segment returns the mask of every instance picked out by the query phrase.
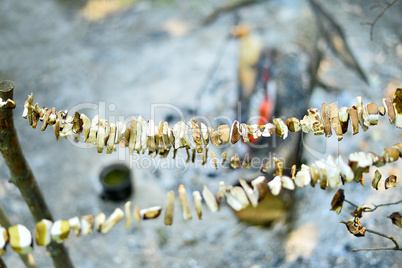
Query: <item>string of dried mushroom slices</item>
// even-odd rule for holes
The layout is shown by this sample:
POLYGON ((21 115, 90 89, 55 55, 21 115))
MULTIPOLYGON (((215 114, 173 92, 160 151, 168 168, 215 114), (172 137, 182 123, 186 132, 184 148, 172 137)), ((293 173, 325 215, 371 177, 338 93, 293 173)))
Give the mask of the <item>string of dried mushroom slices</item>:
MULTIPOLYGON (((205 184, 202 193, 198 191, 193 192, 193 203, 198 219, 202 219, 202 200, 212 212, 216 212, 220 209, 223 198, 232 209, 239 211, 250 206, 256 207, 269 191, 274 195, 278 195, 283 187, 293 191, 296 186, 303 187, 309 184, 313 186, 318 183, 324 190, 328 185, 334 188, 339 187, 342 183, 355 181, 364 184, 363 173, 368 171, 372 165, 379 167, 399 159, 402 155, 402 142, 390 148, 385 149, 382 157, 372 153, 354 153, 349 156, 349 164, 345 163, 340 156, 336 162, 331 156, 325 161, 317 161, 309 167, 304 164, 296 174, 296 167, 292 168, 291 177, 283 176, 283 164, 281 160, 275 159, 276 171, 274 179, 268 182, 265 176, 260 176, 250 182, 240 179, 240 186, 225 185, 223 181, 219 183, 219 191, 214 195, 205 184)), ((68 220, 59 220, 54 222, 44 219, 38 222, 35 229, 35 241, 38 246, 46 246, 53 240, 60 243, 67 239, 71 230, 77 236, 86 236, 94 230, 104 234, 109 232, 115 225, 125 217, 125 229, 131 228, 132 216, 139 225, 141 220, 155 219, 161 215, 162 207, 158 206, 141 209, 137 204, 132 210, 132 204, 129 200, 124 206, 124 211, 118 207, 106 220, 106 215, 102 212, 97 215, 87 215, 80 217, 74 217, 68 220)), ((25 226, 17 224, 6 229, 0 226, 0 258, 5 252, 6 247, 9 242, 12 249, 18 253, 27 254, 33 250, 33 235, 25 226)), ((178 189, 182 210, 182 216, 184 220, 192 220, 192 215, 185 187, 182 183, 178 189)), ((164 225, 172 225, 173 221, 175 197, 174 191, 169 191, 167 198, 164 217, 164 225)), ((391 175, 385 182, 385 188, 395 187, 397 183, 397 176, 391 175)), ((377 190, 381 176, 377 170, 372 185, 377 190)))
MULTIPOLYGON (((349 121, 352 127, 352 131, 355 136, 359 131, 359 125, 365 132, 369 126, 377 125, 380 116, 387 114, 390 122, 398 128, 402 128, 402 89, 397 88, 392 98, 383 98, 384 107, 379 107, 374 103, 370 103, 364 106, 361 97, 357 97, 356 104, 350 108, 346 107, 337 108, 335 104, 323 103, 321 113, 315 108, 308 109, 308 114, 304 116, 302 120, 292 117, 284 121, 279 118, 273 119, 273 123, 268 123, 264 125, 249 125, 234 121, 231 127, 227 125, 218 125, 217 130, 202 123, 199 125, 196 120, 191 120, 187 123, 181 121, 170 127, 167 122, 161 122, 157 124, 152 120, 145 121, 141 116, 131 118, 130 126, 120 122, 112 123, 105 119, 101 119, 97 114, 91 121, 85 114, 81 114, 75 111, 73 115, 68 115, 68 111, 58 111, 54 108, 40 108, 38 104, 33 105, 33 94, 29 95, 24 105, 23 118, 28 118, 30 125, 34 128, 42 121, 42 132, 50 125, 54 127, 56 138, 65 137, 76 135, 75 139, 80 141, 80 133, 84 142, 96 145, 98 153, 102 153, 106 146, 106 153, 110 155, 115 149, 117 143, 129 148, 129 154, 140 153, 158 154, 162 157, 166 157, 172 148, 174 158, 179 148, 185 148, 190 159, 189 149, 193 150, 193 160, 196 152, 200 154, 205 163, 208 153, 208 143, 218 147, 225 143, 236 144, 241 138, 245 143, 249 142, 250 138, 269 137, 275 134, 284 139, 288 136, 289 131, 294 132, 302 131, 306 133, 312 132, 316 135, 324 135, 330 138, 333 129, 339 140, 343 140, 343 135, 348 131, 349 121)), ((217 164, 214 152, 210 151, 216 168, 217 164)), ((232 167, 239 167, 238 163, 234 163, 232 167)))

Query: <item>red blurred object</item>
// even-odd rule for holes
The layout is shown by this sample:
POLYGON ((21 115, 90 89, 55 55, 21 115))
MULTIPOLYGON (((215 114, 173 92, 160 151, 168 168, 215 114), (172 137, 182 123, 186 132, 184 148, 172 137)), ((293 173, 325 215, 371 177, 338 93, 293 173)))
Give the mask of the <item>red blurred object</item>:
MULTIPOLYGON (((264 125, 268 122, 270 121, 272 114, 273 107, 273 103, 271 99, 270 99, 266 96, 263 101, 260 105, 259 108, 259 112, 260 118, 258 122, 258 125, 264 125)), ((249 137, 251 142, 255 143, 261 138, 254 138, 251 136, 249 137)))

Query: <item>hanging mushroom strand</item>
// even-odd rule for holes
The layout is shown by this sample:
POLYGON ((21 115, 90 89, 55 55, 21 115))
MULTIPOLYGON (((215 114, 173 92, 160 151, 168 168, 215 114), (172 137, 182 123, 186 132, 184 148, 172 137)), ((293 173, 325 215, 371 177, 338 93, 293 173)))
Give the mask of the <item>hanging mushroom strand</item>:
MULTIPOLYGON (((343 183, 355 181, 364 184, 363 173, 368 171, 371 166, 379 167, 397 160, 402 156, 402 142, 384 150, 383 157, 370 152, 366 154, 361 152, 349 154, 349 164, 345 163, 341 156, 336 161, 331 156, 326 160, 317 161, 310 167, 304 164, 296 174, 296 167, 292 166, 291 177, 283 175, 283 162, 275 158, 276 172, 272 180, 268 182, 265 176, 260 176, 250 182, 239 178, 240 186, 225 185, 222 180, 219 184, 219 191, 214 195, 205 184, 201 194, 198 190, 193 192, 193 203, 198 219, 202 219, 202 200, 212 213, 219 211, 224 197, 229 206, 237 212, 250 206, 256 207, 270 191, 273 195, 278 195, 283 187, 290 190, 294 190, 296 186, 303 187, 309 184, 313 186, 318 183, 324 190, 328 185, 335 188, 343 183)), ((137 205, 133 208, 130 200, 124 206, 124 211, 120 208, 116 208, 112 214, 108 217, 102 212, 96 215, 87 215, 66 220, 58 220, 54 222, 46 219, 37 222, 35 230, 35 241, 38 246, 47 246, 52 240, 61 243, 68 238, 71 231, 77 236, 86 236, 95 230, 103 234, 107 233, 120 221, 125 217, 125 228, 130 229, 132 216, 138 225, 142 220, 157 219, 162 213, 162 206, 156 206, 142 209, 137 205)), ((4 254, 8 242, 14 251, 24 254, 29 254, 33 249, 33 235, 25 226, 18 224, 8 228, 0 227, 0 257, 4 254)), ((184 220, 191 220, 192 216, 185 186, 181 184, 178 189, 179 198, 183 212, 182 216, 184 220)), ((175 195, 174 191, 169 191, 167 198, 164 217, 164 225, 173 225, 173 220, 175 195)), ((392 183, 389 182, 389 177, 385 182, 385 188, 395 187, 397 182, 396 176, 392 175, 392 183)), ((374 178, 372 186, 377 189, 380 178, 374 178)))
MULTIPOLYGON (((194 152, 192 158, 193 163, 196 153, 200 154, 204 165, 210 152, 215 166, 218 167, 216 156, 212 150, 208 151, 207 147, 210 142, 216 147, 226 143, 235 144, 241 139, 245 143, 249 142, 250 138, 269 137, 275 135, 286 139, 290 132, 302 131, 305 133, 312 132, 316 135, 324 135, 330 137, 333 130, 339 141, 343 139, 343 135, 348 131, 349 121, 352 128, 353 135, 359 133, 359 127, 365 131, 371 126, 378 124, 379 116, 388 115, 389 122, 402 129, 402 88, 397 88, 392 99, 386 97, 382 100, 384 107, 379 107, 374 103, 370 103, 364 106, 361 97, 357 97, 356 104, 350 108, 346 107, 337 108, 335 104, 323 103, 321 113, 315 108, 308 109, 302 120, 292 117, 284 121, 279 118, 273 119, 273 123, 262 125, 241 123, 234 121, 231 127, 227 125, 219 125, 216 130, 192 119, 187 123, 181 121, 170 127, 167 122, 161 122, 157 124, 151 119, 147 121, 140 116, 138 118, 132 117, 129 125, 118 121, 113 123, 96 115, 91 121, 87 116, 76 111, 70 116, 66 110, 57 112, 55 108, 40 108, 38 104, 33 105, 33 94, 29 95, 24 105, 23 118, 28 119, 30 125, 35 129, 40 122, 42 132, 50 125, 54 127, 56 138, 75 136, 76 141, 82 140, 88 144, 96 145, 98 154, 104 151, 109 155, 113 152, 118 144, 129 149, 130 154, 138 153, 158 155, 164 159, 172 149, 174 159, 178 149, 185 148, 188 156, 187 163, 190 159, 190 149, 194 152)), ((237 158, 232 156, 231 161, 232 168, 237 168, 241 166, 237 158)), ((226 158, 222 156, 224 164, 226 158)), ((247 162, 242 165, 248 167, 247 162)))

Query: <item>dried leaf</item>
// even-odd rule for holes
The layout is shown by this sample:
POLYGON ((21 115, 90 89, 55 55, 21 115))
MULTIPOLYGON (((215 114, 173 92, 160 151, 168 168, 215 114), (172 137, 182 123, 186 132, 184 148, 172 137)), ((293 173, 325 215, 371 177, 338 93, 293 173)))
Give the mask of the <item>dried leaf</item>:
POLYGON ((331 210, 336 212, 339 215, 342 209, 343 203, 345 199, 344 192, 344 190, 343 189, 339 189, 335 194, 331 202, 331 210))
POLYGON ((394 212, 389 216, 387 217, 391 219, 393 224, 401 228, 402 228, 402 215, 398 212, 394 212))
POLYGON ((391 188, 397 186, 397 176, 393 175, 389 176, 385 181, 385 189, 391 188))
POLYGON ((365 236, 366 229, 363 227, 362 226, 359 219, 357 218, 353 219, 355 220, 350 220, 345 223, 346 222, 341 221, 341 223, 344 223, 347 227, 348 231, 352 234, 357 237, 360 237, 365 236))
POLYGON ((382 176, 380 172, 377 169, 375 172, 374 178, 372 182, 372 187, 376 189, 377 191, 378 189, 378 185, 380 181, 382 176))
POLYGON ((235 169, 240 167, 240 159, 238 155, 234 155, 236 156, 232 156, 230 159, 230 166, 235 169))

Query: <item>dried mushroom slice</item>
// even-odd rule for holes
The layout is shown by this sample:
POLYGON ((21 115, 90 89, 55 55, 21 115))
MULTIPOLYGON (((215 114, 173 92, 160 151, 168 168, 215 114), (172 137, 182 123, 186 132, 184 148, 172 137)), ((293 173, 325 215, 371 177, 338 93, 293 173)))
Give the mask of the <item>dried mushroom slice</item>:
POLYGON ((238 186, 233 186, 235 187, 227 186, 226 189, 224 193, 225 193, 226 201, 229 206, 236 211, 240 211, 240 210, 244 209, 250 205, 250 203, 245 192, 244 192, 243 188, 238 186))
POLYGON ((224 143, 228 143, 230 138, 230 129, 229 125, 219 125, 217 128, 219 135, 220 140, 224 143))
POLYGON ((209 141, 209 135, 207 126, 203 123, 200 123, 201 134, 203 142, 205 147, 208 145, 209 141))
POLYGON ((310 108, 309 110, 308 108, 308 123, 311 130, 313 131, 314 135, 323 135, 325 132, 325 130, 323 122, 319 113, 318 109, 314 108, 310 108))
POLYGON ((388 163, 396 161, 399 159, 399 155, 400 153, 398 148, 386 148, 383 152, 383 156, 386 162, 388 163))
POLYGON ((239 130, 240 128, 239 122, 236 120, 235 120, 232 125, 231 130, 231 134, 230 143, 232 144, 236 144, 240 139, 242 135, 241 134, 239 130))
MULTIPOLYGON (((28 97, 24 104, 24 108, 22 116, 24 119, 28 119, 26 118, 32 113, 33 97, 33 93, 31 93, 28 97)), ((30 124, 31 126, 31 121, 30 124)))
POLYGON ((32 252, 33 248, 33 238, 31 233, 25 226, 18 224, 19 225, 15 225, 8 228, 9 240, 11 248, 16 252, 22 254, 27 254, 32 252))
POLYGON ((50 117, 51 109, 48 109, 44 115, 43 120, 43 124, 41 128, 41 131, 43 131, 47 128, 49 117, 50 117))
POLYGON ((191 220, 192 218, 191 212, 189 206, 187 197, 185 187, 183 184, 180 184, 178 189, 180 200, 182 205, 183 215, 183 219, 186 220, 191 220))
POLYGON ((55 222, 54 222, 51 228, 51 234, 52 240, 58 243, 61 243, 68 238, 70 230, 70 225, 68 221, 66 220, 59 220, 55 222))
POLYGON ((338 141, 342 140, 343 138, 343 133, 339 118, 339 113, 337 108, 335 104, 333 103, 331 104, 330 105, 330 111, 329 115, 332 128, 333 128, 335 133, 338 137, 338 141))
POLYGON ((148 126, 147 131, 148 129, 147 136, 147 147, 149 154, 150 154, 154 153, 156 149, 155 138, 155 125, 153 120, 148 120, 148 126))
POLYGON ((111 154, 113 152, 115 145, 116 126, 114 123, 110 123, 109 129, 110 127, 109 137, 107 143, 107 147, 106 152, 107 154, 111 154))
POLYGON ((391 124, 393 124, 395 123, 396 115, 395 109, 392 102, 389 98, 383 98, 382 101, 384 105, 386 112, 388 115, 389 120, 391 124))
POLYGON ((306 166, 307 165, 302 165, 301 168, 301 170, 297 171, 294 181, 297 186, 299 187, 303 187, 309 184, 311 180, 310 167, 306 166))
MULTIPOLYGON (((83 134, 84 141, 85 143, 88 139, 90 131, 91 126, 91 122, 89 118, 84 114, 82 114, 81 113, 80 118, 82 122, 83 134)), ((61 110, 57 115, 58 119, 57 120, 61 121, 61 110)), ((56 128, 57 131, 57 126, 56 128)), ((57 125, 57 121, 56 124, 57 125)))
POLYGON ((357 102, 356 108, 357 106, 358 119, 359 123, 363 130, 363 131, 367 131, 369 124, 370 126, 368 119, 368 114, 365 106, 363 106, 362 98, 359 95, 356 99, 356 104, 357 102))
POLYGON ((210 151, 213 161, 216 171, 218 169, 216 156, 214 152, 212 150, 210 151))
POLYGON ((191 133, 196 146, 197 153, 202 153, 203 146, 203 142, 202 140, 200 127, 198 126, 197 121, 192 119, 193 120, 190 120, 191 129, 191 133))
POLYGON ((253 207, 256 207, 258 204, 258 191, 254 191, 254 190, 245 180, 241 179, 239 179, 240 184, 242 187, 250 202, 253 207))
POLYGON ((137 135, 136 130, 137 132, 137 119, 134 117, 132 117, 131 120, 130 128, 129 129, 130 133, 129 138, 129 154, 132 155, 134 154, 135 147, 137 135))
POLYGON ((96 140, 97 135, 99 119, 99 117, 100 116, 96 115, 91 122, 91 125, 89 135, 87 141, 89 143, 96 143, 97 139, 96 140))
POLYGON ((208 127, 208 128, 210 135, 210 140, 213 145, 217 147, 219 147, 222 143, 222 142, 219 136, 218 132, 211 127, 208 127))
POLYGON ((95 217, 92 215, 86 215, 81 217, 81 236, 85 236, 91 233, 92 233, 93 227, 94 229, 94 225, 95 217))
POLYGON ((153 207, 142 209, 139 211, 141 219, 146 220, 150 219, 154 219, 158 217, 161 213, 162 208, 160 206, 157 206, 153 207))
POLYGON ((339 117, 339 121, 342 129, 342 133, 345 134, 347 132, 349 120, 349 108, 347 107, 342 107, 338 109, 339 117))
POLYGON ((332 133, 330 119, 330 106, 326 103, 324 103, 323 102, 321 111, 324 128, 325 137, 329 137, 332 136, 332 133))
POLYGON ((168 194, 168 200, 167 202, 165 215, 164 220, 164 224, 168 226, 171 225, 172 225, 173 221, 174 209, 174 204, 175 196, 174 191, 170 191, 168 194))
POLYGON ((129 201, 124 204, 124 212, 126 220, 126 224, 125 226, 126 230, 130 229, 131 225, 131 207, 132 203, 133 202, 129 201))
POLYGON ((273 135, 276 131, 276 125, 271 123, 267 123, 264 127, 264 130, 263 130, 261 135, 264 137, 269 137, 273 135))
POLYGON ((81 226, 79 218, 77 216, 75 217, 74 217, 68 220, 71 229, 76 236, 79 236, 81 231, 81 226))
POLYGON ((360 182, 362 175, 364 172, 368 172, 370 167, 373 163, 371 155, 363 153, 364 152, 359 152, 357 153, 353 153, 349 155, 349 165, 351 168, 354 174, 354 179, 356 182, 360 182))
POLYGON ((204 185, 202 195, 204 199, 206 204, 211 211, 212 212, 217 212, 219 208, 217 201, 215 197, 212 193, 208 188, 206 185, 204 185))
POLYGON ((353 133, 353 135, 357 135, 355 134, 359 133, 359 119, 357 110, 356 106, 352 106, 349 110, 349 113, 352 127, 353 133))
POLYGON ((276 127, 276 136, 281 137, 284 139, 286 139, 288 135, 288 128, 284 122, 279 118, 274 118, 273 121, 276 127))
POLYGON ((397 88, 393 96, 393 101, 392 99, 393 106, 395 113, 395 126, 399 128, 402 128, 402 88, 397 88))
POLYGON ((301 130, 301 128, 300 123, 298 119, 294 117, 290 117, 292 118, 287 119, 285 123, 288 127, 288 129, 292 132, 297 132, 301 130))
POLYGON ((97 214, 94 219, 94 227, 93 227, 96 231, 100 232, 101 230, 102 225, 105 223, 106 217, 104 213, 102 212, 98 214, 97 214))
POLYGON ((372 152, 369 152, 368 154, 372 159, 372 161, 374 166, 379 167, 384 166, 386 162, 384 157, 378 155, 372 152))
POLYGON ((236 156, 232 156, 230 160, 230 164, 233 169, 236 169, 240 167, 240 160, 239 156, 235 155, 236 156))
MULTIPOLYGON (((142 149, 142 133, 143 131, 142 126, 144 121, 142 120, 142 116, 139 116, 136 124, 135 139, 135 144, 134 149, 139 155, 142 149)), ((131 136, 130 137, 131 139, 131 136)))
POLYGON ((124 216, 124 212, 120 208, 116 208, 114 211, 106 220, 100 227, 100 232, 104 233, 104 234, 109 232, 124 216))
POLYGON ((42 221, 37 222, 35 230, 35 234, 36 244, 40 246, 47 246, 51 241, 51 235, 50 233, 53 223, 52 221, 45 219, 40 220, 42 221))
POLYGON ((378 124, 379 116, 378 106, 374 103, 368 103, 366 107, 368 114, 368 118, 370 125, 376 125, 378 124))
POLYGON ((193 192, 194 206, 199 220, 203 219, 202 218, 202 199, 201 195, 199 191, 195 191, 193 192))
MULTIPOLYGON (((106 139, 107 139, 106 134, 106 121, 107 123, 109 122, 104 119, 100 119, 99 122, 98 126, 97 141, 97 151, 98 153, 102 153, 104 148, 106 139)), ((110 127, 108 128, 110 129, 110 127)), ((110 132, 110 130, 108 131, 110 132)))
POLYGON ((280 191, 281 191, 282 185, 281 176, 275 176, 274 179, 269 182, 268 181, 268 186, 271 191, 271 193, 275 196, 279 195, 280 191))
POLYGON ((268 183, 265 177, 264 176, 260 176, 255 179, 251 181, 251 185, 252 185, 255 192, 255 195, 258 196, 258 201, 260 201, 265 198, 266 194, 269 192, 268 183))

